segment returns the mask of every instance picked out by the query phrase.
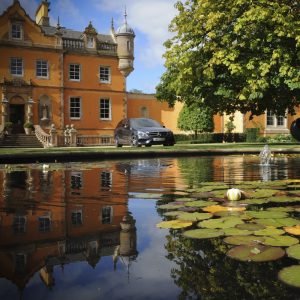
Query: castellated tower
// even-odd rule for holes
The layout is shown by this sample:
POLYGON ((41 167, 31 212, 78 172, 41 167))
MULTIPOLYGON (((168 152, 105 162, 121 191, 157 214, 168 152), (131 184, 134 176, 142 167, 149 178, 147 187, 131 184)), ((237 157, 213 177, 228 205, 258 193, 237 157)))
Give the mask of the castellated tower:
POLYGON ((134 51, 134 41, 135 35, 133 30, 127 23, 127 18, 126 9, 124 14, 125 20, 123 25, 119 27, 115 33, 115 37, 117 44, 117 52, 119 59, 119 69, 124 76, 126 77, 133 71, 134 51))

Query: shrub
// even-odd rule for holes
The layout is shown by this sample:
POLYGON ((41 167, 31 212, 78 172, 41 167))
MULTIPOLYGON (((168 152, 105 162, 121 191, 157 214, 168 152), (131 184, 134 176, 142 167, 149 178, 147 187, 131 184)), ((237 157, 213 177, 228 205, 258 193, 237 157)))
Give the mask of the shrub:
POLYGON ((288 142, 292 143, 297 142, 291 135, 292 134, 280 134, 270 137, 268 137, 269 144, 270 143, 284 143, 288 142))
POLYGON ((24 123, 24 128, 29 128, 34 129, 34 127, 33 123, 29 122, 25 122, 27 123, 24 123))
POLYGON ((246 136, 246 142, 256 142, 258 138, 259 132, 259 128, 248 128, 245 130, 246 136))
POLYGON ((209 133, 200 133, 199 135, 198 133, 197 139, 190 142, 193 144, 198 143, 210 143, 214 142, 213 139, 213 135, 215 134, 209 133))
POLYGON ((5 123, 5 127, 7 128, 11 128, 13 126, 13 122, 8 122, 10 121, 6 122, 5 123))

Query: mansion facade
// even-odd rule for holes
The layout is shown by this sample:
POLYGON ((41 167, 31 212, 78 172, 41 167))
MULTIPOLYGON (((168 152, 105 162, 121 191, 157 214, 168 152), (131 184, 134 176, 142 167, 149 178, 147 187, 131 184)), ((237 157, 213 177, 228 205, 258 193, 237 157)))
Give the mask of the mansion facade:
MULTIPOLYGON (((109 137, 112 142, 114 128, 123 117, 151 117, 177 133, 181 133, 177 126, 177 119, 183 103, 178 103, 171 109, 167 103, 157 101, 155 95, 139 93, 128 93, 126 89, 126 79, 133 70, 134 56, 134 42, 135 34, 132 28, 128 25, 126 15, 123 23, 116 31, 112 21, 110 34, 99 34, 90 21, 82 32, 69 29, 61 26, 58 21, 57 26, 51 26, 48 15, 50 3, 46 0, 41 0, 40 4, 36 11, 35 20, 30 17, 22 7, 18 0, 14 0, 10 6, 0 15, 0 113, 0 134, 8 123, 12 124, 12 133, 24 133, 24 123, 32 123, 36 130, 47 135, 54 127, 58 134, 63 135, 66 127, 71 126, 76 129, 78 135, 93 137, 109 137)), ((289 126, 297 116, 279 117, 269 112, 250 121, 247 116, 236 113, 234 118, 235 132, 244 132, 247 127, 259 127, 261 134, 265 135, 289 132, 289 126)), ((226 132, 227 116, 214 115, 215 132, 226 132)))

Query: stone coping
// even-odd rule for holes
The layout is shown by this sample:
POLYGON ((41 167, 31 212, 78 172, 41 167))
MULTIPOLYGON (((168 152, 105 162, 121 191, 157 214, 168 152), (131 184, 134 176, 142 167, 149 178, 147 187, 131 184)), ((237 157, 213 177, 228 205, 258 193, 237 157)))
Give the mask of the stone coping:
MULTIPOLYGON (((90 147, 88 150, 75 148, 70 149, 70 152, 65 151, 56 151, 50 152, 41 150, 32 152, 8 153, 0 153, 0 164, 28 163, 57 162, 83 161, 100 160, 128 159, 144 158, 174 157, 191 156, 231 155, 244 155, 251 154, 258 155, 262 150, 263 146, 260 147, 227 149, 174 149, 170 148, 166 149, 157 149, 153 148, 142 151, 133 149, 127 150, 124 148, 118 151, 110 151, 109 148, 102 149, 102 151, 92 151, 90 147), (76 149, 76 151, 72 151, 72 149, 76 149)), ((300 154, 300 147, 284 148, 284 147, 271 149, 272 154, 300 154)))

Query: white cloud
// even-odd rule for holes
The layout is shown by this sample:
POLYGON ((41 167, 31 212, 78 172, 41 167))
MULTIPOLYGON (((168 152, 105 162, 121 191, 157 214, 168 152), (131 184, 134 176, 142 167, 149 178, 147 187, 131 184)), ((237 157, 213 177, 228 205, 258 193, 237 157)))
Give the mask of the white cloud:
POLYGON ((146 43, 143 49, 140 49, 140 60, 147 64, 149 63, 153 66, 162 63, 162 55, 165 51, 163 44, 171 35, 168 31, 168 26, 176 13, 176 9, 174 8, 175 0, 122 0, 118 1, 104 0, 96 1, 94 0, 95 5, 99 11, 107 11, 114 12, 124 10, 126 5, 128 16, 128 23, 134 30, 144 34, 146 38, 146 43))

